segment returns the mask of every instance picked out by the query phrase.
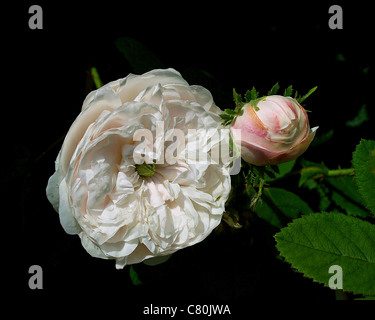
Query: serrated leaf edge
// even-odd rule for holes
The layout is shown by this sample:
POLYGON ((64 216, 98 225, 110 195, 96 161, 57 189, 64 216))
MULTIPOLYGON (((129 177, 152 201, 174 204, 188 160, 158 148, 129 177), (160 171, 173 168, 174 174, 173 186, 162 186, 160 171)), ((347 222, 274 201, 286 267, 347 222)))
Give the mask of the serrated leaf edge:
MULTIPOLYGON (((374 226, 368 222, 355 217, 349 216, 339 213, 332 212, 332 213, 323 212, 321 213, 314 213, 309 215, 305 215, 299 218, 295 219, 289 223, 276 234, 274 236, 276 243, 276 247, 284 261, 291 265, 292 268, 296 270, 300 273, 305 277, 310 279, 317 283, 324 285, 326 287, 330 287, 322 281, 316 279, 312 276, 308 274, 309 272, 306 273, 305 268, 300 266, 298 260, 296 264, 294 257, 286 257, 284 256, 280 247, 280 243, 278 240, 278 235, 291 225, 295 223, 300 223, 304 219, 308 219, 313 216, 320 215, 343 215, 351 219, 355 219, 352 221, 360 221, 365 223, 371 226, 374 226)), ((371 295, 375 295, 375 292, 370 291, 368 292, 365 291, 361 292, 354 290, 351 288, 345 288, 344 284, 344 291, 349 292, 353 292, 356 294, 362 294, 366 296, 371 295)), ((304 246, 314 250, 321 251, 325 253, 328 253, 327 251, 323 251, 315 248, 304 246)), ((359 260, 364 263, 366 261, 358 259, 352 257, 348 257, 354 260, 359 260)), ((334 253, 329 252, 328 254, 336 255, 340 257, 345 257, 342 255, 338 255, 334 253)), ((283 241, 293 243, 293 242, 283 239, 283 241)), ((367 261, 371 263, 373 262, 367 261)), ((303 246, 305 245, 300 245, 303 246)))

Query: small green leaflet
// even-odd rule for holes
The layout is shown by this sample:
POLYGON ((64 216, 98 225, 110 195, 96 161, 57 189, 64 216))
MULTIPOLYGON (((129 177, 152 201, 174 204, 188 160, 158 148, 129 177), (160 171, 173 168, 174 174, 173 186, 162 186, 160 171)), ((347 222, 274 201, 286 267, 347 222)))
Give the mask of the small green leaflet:
POLYGON ((250 185, 255 186, 259 184, 259 179, 263 179, 265 181, 270 181, 278 177, 280 177, 280 165, 274 165, 258 166, 247 163, 246 162, 246 166, 248 167, 247 174, 246 172, 245 174, 246 170, 244 170, 244 176, 247 184, 252 184, 250 185))
POLYGON ((329 190, 327 186, 326 186, 322 183, 320 183, 313 179, 309 179, 304 183, 304 187, 307 187, 310 191, 315 190, 319 197, 320 198, 319 203, 319 209, 322 211, 326 211, 328 207, 332 204, 332 202, 329 196, 329 190))
POLYGON ((242 100, 242 99, 241 95, 237 93, 235 89, 233 87, 233 99, 235 103, 236 107, 235 110, 237 110, 241 109, 244 104, 245 104, 242 100))
POLYGON ((375 141, 362 139, 353 154, 353 158, 352 162, 354 167, 355 172, 356 180, 358 187, 359 192, 364 200, 367 207, 374 216, 375 214, 375 141))
POLYGON ((245 95, 245 99, 246 103, 250 102, 251 101, 252 91, 248 90, 247 90, 245 95))
POLYGON ((263 97, 258 98, 254 100, 252 100, 249 102, 253 108, 257 111, 259 110, 258 106, 257 106, 259 102, 267 98, 267 96, 263 96, 263 97))
POLYGON ((102 85, 102 82, 100 78, 99 74, 96 68, 94 67, 92 67, 90 71, 95 85, 98 90, 102 85))
POLYGON ((365 208, 357 187, 355 180, 353 176, 339 176, 337 177, 325 177, 324 181, 328 183, 328 188, 330 191, 330 195, 335 204, 343 210, 349 215, 354 216, 358 216, 364 218, 370 215, 368 211, 365 208))
POLYGON ((255 88, 254 86, 250 92, 250 99, 247 99, 247 102, 250 102, 252 100, 256 100, 258 98, 259 92, 257 92, 255 88))
POLYGON ((306 202, 302 200, 299 196, 289 191, 279 188, 268 188, 263 191, 262 199, 258 203, 255 210, 258 216, 259 216, 267 221, 271 224, 278 228, 285 226, 287 222, 294 218, 298 218, 302 214, 308 214, 313 212, 306 202))
POLYGON ((277 248, 288 263, 307 277, 311 278, 320 283, 329 286, 329 279, 333 275, 329 273, 329 268, 334 265, 341 266, 343 273, 343 290, 365 295, 375 295, 375 226, 366 221, 339 213, 316 213, 311 215, 307 215, 295 220, 274 236, 277 242, 277 248))
POLYGON ((251 98, 254 93, 255 88, 253 86, 253 90, 251 91, 248 90, 245 95, 245 103, 242 99, 241 94, 237 93, 234 87, 233 90, 233 98, 235 105, 235 109, 225 109, 223 114, 220 114, 220 117, 223 119, 222 124, 224 126, 230 125, 234 120, 236 116, 241 114, 244 105, 247 103, 251 102, 251 98))
POLYGON ((134 266, 130 266, 129 271, 130 278, 133 284, 134 285, 136 286, 141 285, 143 284, 141 280, 139 278, 138 274, 133 267, 134 266))
POLYGON ((225 112, 226 113, 229 115, 231 115, 235 116, 236 115, 236 111, 231 109, 226 109, 224 110, 225 112))
POLYGON ((226 126, 232 123, 234 118, 234 117, 228 114, 224 113, 222 114, 220 114, 221 119, 223 119, 222 124, 224 126, 226 126))
POLYGON ((279 84, 277 83, 271 88, 272 89, 268 91, 268 95, 276 95, 279 89, 279 84))
POLYGON ((278 165, 273 168, 275 172, 275 173, 274 177, 265 177, 266 182, 267 181, 271 181, 275 179, 278 179, 283 177, 287 174, 291 172, 296 161, 297 160, 293 160, 285 163, 282 163, 278 165))
POLYGON ((364 122, 368 121, 369 119, 366 108, 366 104, 364 104, 360 109, 357 115, 354 119, 346 121, 345 124, 347 127, 351 127, 353 128, 361 126, 364 122))
POLYGON ((317 86, 309 90, 307 94, 303 96, 297 97, 297 91, 296 94, 295 98, 301 105, 302 103, 302 102, 308 98, 312 93, 316 91, 317 87, 317 86))
POLYGON ((316 135, 311 145, 312 146, 316 147, 317 146, 325 143, 331 139, 333 139, 332 138, 334 134, 334 130, 332 129, 329 130, 329 131, 321 133, 318 135, 316 135))
POLYGON ((284 95, 285 97, 289 97, 291 96, 293 91, 292 86, 291 84, 287 89, 285 89, 284 95))

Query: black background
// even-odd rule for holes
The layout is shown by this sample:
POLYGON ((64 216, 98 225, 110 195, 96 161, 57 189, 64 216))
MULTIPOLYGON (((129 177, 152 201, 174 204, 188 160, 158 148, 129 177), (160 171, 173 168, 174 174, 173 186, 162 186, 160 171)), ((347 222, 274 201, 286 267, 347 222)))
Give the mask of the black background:
POLYGON ((159 58, 162 67, 174 67, 191 84, 201 84, 211 91, 217 105, 224 109, 232 106, 232 88, 242 93, 254 86, 262 93, 266 93, 277 81, 283 90, 290 84, 302 94, 317 85, 319 89, 307 100, 311 127, 319 125, 318 136, 334 128, 333 138, 322 146, 310 148, 304 156, 310 160, 324 163, 333 168, 350 166, 351 154, 361 138, 374 139, 373 75, 374 71, 373 26, 371 8, 364 2, 276 2, 251 1, 209 2, 198 1, 152 2, 65 2, 40 1, 20 3, 9 10, 13 18, 8 26, 10 59, 3 59, 3 66, 11 70, 9 81, 13 99, 4 109, 4 126, 10 118, 15 122, 8 139, 11 159, 6 161, 10 169, 3 173, 2 184, 10 191, 7 201, 15 204, 17 218, 21 217, 22 241, 18 246, 17 260, 22 262, 21 274, 22 290, 26 297, 39 299, 68 297, 73 300, 85 297, 95 299, 115 295, 137 311, 150 303, 163 305, 193 303, 216 303, 249 304, 258 299, 265 301, 322 301, 335 299, 335 293, 292 270, 289 265, 275 258, 273 230, 264 222, 256 218, 244 229, 216 231, 202 243, 178 252, 165 264, 153 267, 142 264, 134 266, 143 282, 142 286, 133 286, 129 277, 129 269, 115 270, 114 262, 90 257, 82 247, 78 237, 65 234, 54 211, 45 196, 46 181, 54 171, 54 161, 63 141, 55 143, 66 133, 79 112, 83 101, 90 88, 88 71, 93 65, 97 68, 104 83, 124 77, 134 70, 115 46, 114 40, 126 36, 138 40, 159 58), (43 290, 30 290, 28 286, 28 268, 35 263, 43 268, 43 290), (332 30, 328 27, 329 7, 334 4, 341 5, 344 13, 343 30, 332 30), (43 30, 30 30, 28 9, 34 3, 43 8, 43 30), (358 128, 347 128, 344 122, 354 118, 364 103, 371 119, 358 128))

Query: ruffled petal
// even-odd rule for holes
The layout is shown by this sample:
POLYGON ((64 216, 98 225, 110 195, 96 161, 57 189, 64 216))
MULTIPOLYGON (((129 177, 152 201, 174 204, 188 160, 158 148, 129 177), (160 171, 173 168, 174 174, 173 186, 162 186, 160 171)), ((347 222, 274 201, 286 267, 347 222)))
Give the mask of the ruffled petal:
POLYGON ((61 223, 65 231, 70 234, 79 234, 83 247, 94 257, 116 260, 116 268, 146 260, 150 263, 156 263, 155 257, 162 260, 176 251, 199 242, 206 238, 220 222, 231 187, 228 169, 232 157, 218 158, 214 153, 223 148, 229 149, 229 134, 220 134, 221 127, 220 110, 215 104, 209 91, 199 86, 190 86, 175 69, 154 70, 139 76, 133 75, 110 83, 88 95, 83 105, 81 113, 73 124, 67 135, 56 163, 56 173, 48 180, 47 197, 59 214, 61 223), (140 160, 155 164, 155 173, 149 177, 142 177, 137 170, 140 160))

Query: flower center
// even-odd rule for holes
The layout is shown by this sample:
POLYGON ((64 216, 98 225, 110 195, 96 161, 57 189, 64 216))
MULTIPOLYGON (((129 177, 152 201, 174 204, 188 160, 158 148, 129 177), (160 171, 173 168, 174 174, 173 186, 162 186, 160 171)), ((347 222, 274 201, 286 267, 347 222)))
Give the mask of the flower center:
POLYGON ((140 176, 148 177, 152 176, 155 172, 155 164, 148 164, 144 163, 142 164, 134 166, 136 167, 136 170, 140 176))

